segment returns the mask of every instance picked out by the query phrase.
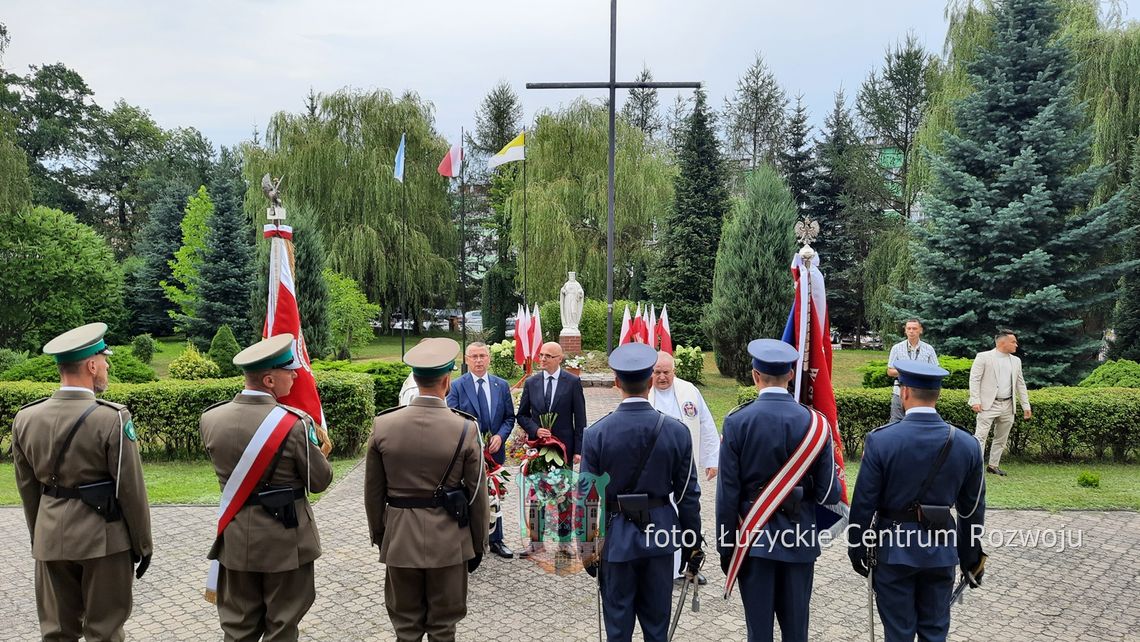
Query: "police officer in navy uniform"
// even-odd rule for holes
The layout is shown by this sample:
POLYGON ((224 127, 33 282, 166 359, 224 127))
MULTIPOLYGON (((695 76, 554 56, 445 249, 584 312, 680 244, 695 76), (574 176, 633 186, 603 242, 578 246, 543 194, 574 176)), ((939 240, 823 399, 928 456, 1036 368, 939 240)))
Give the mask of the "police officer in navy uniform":
POLYGON ((700 558, 700 490, 692 457, 692 441, 686 428, 680 421, 661 414, 647 401, 652 373, 658 354, 646 344, 632 343, 618 347, 608 359, 624 398, 616 410, 588 427, 583 438, 582 473, 598 476, 610 474, 605 490, 605 538, 599 566, 587 566, 588 573, 599 575, 607 639, 614 641, 631 640, 636 617, 647 641, 667 640, 674 572, 674 549, 681 547, 683 566, 693 557, 700 558), (670 492, 676 497, 676 511, 669 501, 670 492), (645 463, 639 475, 636 469, 644 457, 645 463))
POLYGON ((865 577, 870 573, 887 641, 946 640, 950 618, 950 600, 957 565, 968 575, 970 586, 976 586, 984 570, 979 538, 985 511, 984 469, 981 452, 973 435, 944 421, 934 409, 946 370, 931 364, 908 361, 897 363, 904 419, 878 428, 868 435, 851 507, 848 550, 854 569, 865 577), (952 506, 957 508, 957 524, 949 511, 952 506))
MULTIPOLYGON (((747 345, 753 368, 753 380, 759 392, 756 400, 733 411, 724 419, 716 511, 717 533, 722 569, 727 572, 737 535, 736 528, 762 490, 782 468, 809 431, 813 411, 796 401, 787 390, 799 353, 784 341, 758 338, 747 345)), ((784 642, 807 640, 809 607, 815 563, 821 552, 816 534, 816 505, 839 501, 840 487, 836 480, 832 441, 828 439, 815 460, 761 532, 740 569, 737 579, 745 612, 749 640, 773 640, 773 618, 778 619, 784 642)))

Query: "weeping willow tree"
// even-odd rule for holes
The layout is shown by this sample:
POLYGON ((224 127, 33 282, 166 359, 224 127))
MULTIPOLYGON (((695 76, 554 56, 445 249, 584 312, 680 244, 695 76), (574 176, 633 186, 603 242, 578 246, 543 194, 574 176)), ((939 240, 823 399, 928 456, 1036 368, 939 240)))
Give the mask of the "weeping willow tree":
POLYGON ((268 203, 260 190, 261 175, 284 176, 285 207, 302 207, 314 212, 329 258, 329 267, 357 281, 371 301, 381 302, 385 310, 396 310, 402 287, 409 311, 446 301, 454 290, 457 235, 450 222, 447 183, 436 173, 436 166, 448 149, 447 143, 434 129, 433 106, 411 92, 396 98, 386 90, 366 92, 344 90, 318 97, 305 113, 276 113, 268 125, 263 146, 247 145, 245 172, 249 189, 245 203, 247 214, 255 221, 263 221, 268 203), (403 185, 393 178, 394 159, 402 134, 407 135, 403 185))
MULTIPOLYGON (((602 298, 606 291, 608 115, 605 106, 579 99, 560 111, 540 112, 533 130, 526 136, 527 218, 525 227, 528 300, 542 301, 556 298, 568 271, 575 271, 589 297, 602 298)), ((660 223, 673 197, 672 185, 675 169, 664 146, 649 141, 641 130, 619 120, 616 132, 614 299, 628 297, 636 264, 647 265, 655 227, 660 223)), ((521 261, 517 281, 521 291, 523 283, 522 250, 524 244, 523 205, 523 184, 521 171, 514 181, 507 201, 512 216, 511 239, 521 261)))

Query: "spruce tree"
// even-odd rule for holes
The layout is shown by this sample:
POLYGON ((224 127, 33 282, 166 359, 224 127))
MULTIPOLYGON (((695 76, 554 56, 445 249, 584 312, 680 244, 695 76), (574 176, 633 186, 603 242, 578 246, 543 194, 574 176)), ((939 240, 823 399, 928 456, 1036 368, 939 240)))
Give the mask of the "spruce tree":
MULTIPOLYGON (((647 138, 653 139, 663 126, 658 110, 659 105, 658 90, 654 88, 634 88, 629 90, 628 100, 623 104, 620 114, 627 122, 643 131, 647 138)), ((647 67, 643 68, 636 78, 635 82, 653 82, 652 74, 647 67)))
POLYGON ((808 124, 808 114, 801 94, 796 99, 796 105, 787 127, 784 146, 779 155, 780 169, 788 185, 798 210, 802 212, 808 209, 811 204, 812 188, 815 177, 815 163, 810 146, 809 135, 811 128, 808 124))
POLYGON ((241 348, 238 343, 231 328, 228 324, 223 324, 217 331, 211 341, 207 356, 219 366, 222 376, 227 377, 237 376, 241 374, 241 369, 232 362, 233 357, 240 352, 241 348))
MULTIPOLYGON (((1135 270, 1130 270, 1122 280, 1114 314, 1113 330, 1115 335, 1110 348, 1110 357, 1114 359, 1128 359, 1140 362, 1140 277, 1135 270)), ((1128 226, 1140 225, 1140 136, 1133 145, 1130 184, 1128 188, 1128 201, 1125 222, 1128 226)), ((1140 239, 1134 236, 1126 248, 1125 257, 1130 260, 1140 259, 1140 239)))
POLYGON ((788 266, 796 249, 794 227, 799 214, 787 186, 771 166, 761 166, 746 177, 744 198, 734 202, 732 213, 724 227, 723 236, 717 256, 711 304, 704 325, 706 333, 711 339, 718 369, 723 375, 733 377, 743 384, 751 384, 751 359, 747 352, 747 343, 753 339, 778 336, 785 324, 793 293, 788 266))
POLYGON ((182 231, 180 225, 191 189, 183 183, 176 182, 165 185, 151 209, 151 213, 136 249, 142 261, 133 286, 128 294, 127 301, 131 314, 132 334, 148 333, 158 337, 170 336, 174 331, 174 320, 172 314, 176 308, 162 289, 161 283, 172 279, 171 263, 182 242, 182 231))
POLYGON ((669 317, 674 345, 698 346, 704 339, 701 322, 712 295, 713 276, 723 220, 729 208, 729 198, 723 161, 704 93, 698 90, 679 157, 679 172, 674 182, 675 200, 661 232, 659 264, 651 272, 645 288, 654 302, 669 305, 669 317))
POLYGON ((212 173, 209 190, 214 200, 214 214, 208 218, 205 249, 198 279, 199 300, 193 317, 189 319, 186 329, 189 339, 204 349, 220 325, 227 324, 235 329, 235 336, 240 344, 247 345, 253 340, 253 328, 249 325, 251 293, 254 284, 252 231, 246 222, 241 199, 246 190, 240 174, 240 162, 232 151, 223 148, 220 159, 212 173))
POLYGON ((1030 385, 1072 384, 1079 380, 1097 351, 1101 339, 1083 330, 1081 313, 1112 295, 1100 286, 1115 279, 1133 264, 1099 259, 1100 250, 1124 243, 1131 233, 1118 224, 1126 203, 1123 191, 1092 209, 1087 205, 1109 168, 1088 164, 1091 136, 1081 105, 1076 100, 1072 55, 1058 38, 1057 5, 1050 0, 1008 0, 995 6, 994 41, 968 67, 975 91, 954 108, 955 133, 946 134, 944 151, 932 160, 933 181, 925 207, 930 223, 921 232, 915 260, 929 287, 913 292, 914 304, 941 353, 964 356, 991 347, 996 327, 1014 329, 1025 354, 1024 373, 1030 385))

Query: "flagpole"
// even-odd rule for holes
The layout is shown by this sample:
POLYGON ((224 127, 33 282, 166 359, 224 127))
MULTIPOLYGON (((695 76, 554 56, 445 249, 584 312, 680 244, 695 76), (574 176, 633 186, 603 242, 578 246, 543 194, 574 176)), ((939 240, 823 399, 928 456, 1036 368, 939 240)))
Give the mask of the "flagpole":
MULTIPOLYGON (((466 316, 466 292, 465 288, 466 262, 465 254, 466 246, 465 217, 465 186, 463 166, 463 146, 464 131, 461 126, 460 149, 460 172, 459 177, 460 199, 460 250, 460 294, 462 341, 462 353, 466 354, 467 339, 466 316)), ((467 368, 465 358, 460 370, 466 374, 467 368)))
MULTIPOLYGON (((524 308, 528 303, 527 262, 527 249, 528 245, 527 224, 527 174, 526 169, 527 165, 527 161, 524 150, 524 155, 522 162, 522 170, 524 187, 523 192, 523 204, 524 208, 523 215, 523 302, 524 308)), ((524 131, 524 148, 525 150, 525 128, 524 131)))
POLYGON ((405 341, 407 320, 406 309, 405 258, 407 244, 408 224, 408 217, 406 188, 406 182, 401 179, 402 191, 403 219, 404 226, 401 235, 400 243, 401 247, 400 256, 397 262, 400 268, 399 275, 399 304, 401 316, 401 359, 405 355, 406 351, 405 341))

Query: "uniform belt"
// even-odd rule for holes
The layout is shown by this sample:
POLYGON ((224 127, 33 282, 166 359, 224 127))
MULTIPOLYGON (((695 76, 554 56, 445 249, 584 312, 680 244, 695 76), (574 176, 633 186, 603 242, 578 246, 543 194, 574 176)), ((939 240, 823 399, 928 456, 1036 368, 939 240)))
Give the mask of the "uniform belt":
POLYGON ((1000 398, 995 398, 995 401, 1010 401, 1012 398, 1012 396, 1008 397, 1000 398))
POLYGON ((897 522, 912 522, 917 523, 919 520, 915 509, 901 509, 897 510, 885 509, 881 509, 877 511, 880 517, 897 522))
MULTIPOLYGON (((250 495, 245 502, 243 506, 259 506, 261 503, 258 491, 254 490, 250 495)), ((302 499, 306 497, 306 489, 302 487, 303 488, 293 488, 293 497, 294 501, 302 499)))
POLYGON ((388 497, 387 500, 388 505, 394 508, 406 509, 419 508, 435 508, 442 507, 444 498, 440 497, 428 496, 430 497, 388 497))
MULTIPOLYGON (((647 501, 647 508, 652 509, 667 505, 670 503, 668 497, 654 497, 650 496, 647 501)), ((617 499, 611 500, 607 499, 607 512, 617 513, 623 511, 620 503, 617 499)))
POLYGON ((65 499, 80 499, 81 496, 78 488, 42 485, 42 494, 45 495, 56 498, 65 499))

